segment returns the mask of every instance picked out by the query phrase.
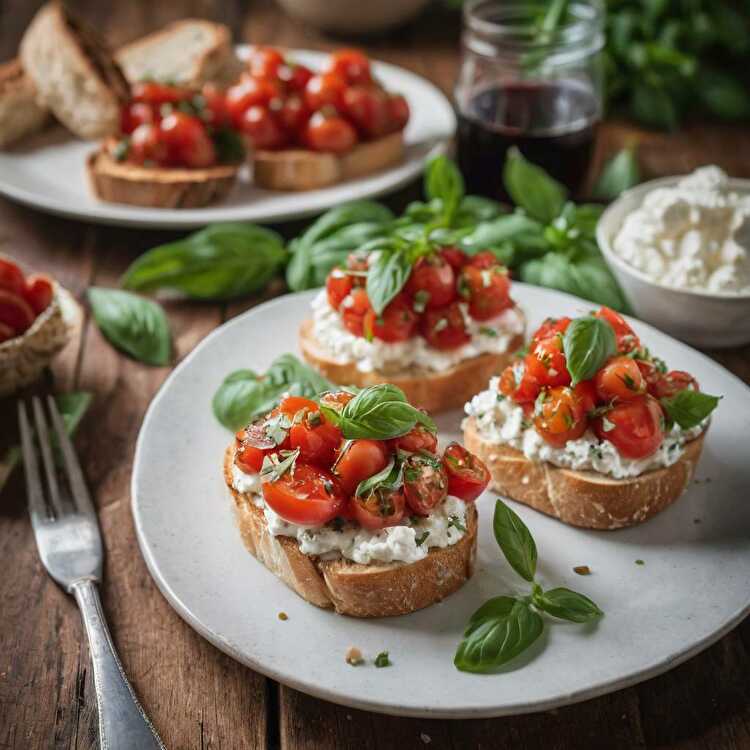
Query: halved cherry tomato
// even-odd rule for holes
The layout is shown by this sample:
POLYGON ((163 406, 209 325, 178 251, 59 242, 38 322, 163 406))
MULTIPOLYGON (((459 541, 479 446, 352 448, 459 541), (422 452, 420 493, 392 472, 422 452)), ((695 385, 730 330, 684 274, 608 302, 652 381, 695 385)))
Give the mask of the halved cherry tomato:
POLYGON ((420 324, 420 331, 431 346, 443 350, 450 350, 461 346, 470 341, 471 337, 467 330, 463 313, 458 302, 454 302, 442 308, 426 310, 420 324))
POLYGON ((543 390, 540 394, 535 405, 534 416, 534 425, 536 430, 546 442, 556 447, 562 447, 570 440, 576 439, 584 433, 588 425, 588 421, 582 400, 575 393, 572 389, 566 386, 560 386, 543 390))
POLYGON ((509 294, 510 282, 506 269, 495 261, 495 265, 488 268, 481 268, 471 263, 467 265, 462 269, 458 284, 459 295, 469 302, 469 313, 474 320, 483 321, 490 320, 512 305, 509 294))
POLYGON ((380 89, 370 86, 349 86, 343 93, 343 104, 345 112, 354 124, 359 132, 365 136, 372 138, 382 136, 388 131, 390 119, 387 95, 380 89))
POLYGON ((690 374, 684 371, 671 371, 664 374, 659 373, 659 377, 655 379, 649 388, 649 392, 656 398, 670 398, 680 391, 687 389, 700 390, 697 380, 690 374))
POLYGON ((148 162, 163 166, 169 163, 169 151, 163 134, 158 125, 146 123, 138 126, 133 132, 130 138, 130 147, 128 152, 127 159, 136 164, 144 164, 148 162))
POLYGON ((15 331, 8 325, 4 323, 0 322, 0 344, 6 341, 16 337, 15 331))
POLYGON ((122 109, 120 121, 120 132, 130 135, 139 125, 154 122, 155 118, 153 107, 145 102, 140 102, 136 101, 128 104, 122 109))
POLYGON ((269 47, 259 47, 252 50, 249 61, 249 69, 251 75, 259 78, 272 78, 276 76, 280 66, 284 65, 284 58, 279 50, 269 47))
POLYGON ((364 322, 366 314, 372 309, 365 289, 361 287, 355 287, 347 298, 341 304, 340 309, 344 326, 352 333, 356 336, 364 336, 364 322))
POLYGON ((191 97, 191 93, 188 89, 176 86, 150 81, 135 83, 132 88, 132 99, 136 102, 144 102, 157 108, 164 104, 175 104, 191 97))
POLYGON ((16 334, 20 334, 26 331, 32 324, 36 317, 33 310, 26 300, 22 297, 2 289, 0 289, 0 322, 10 327, 16 334))
POLYGON ((291 63, 287 61, 283 65, 279 67, 276 73, 277 78, 294 91, 302 93, 313 74, 306 66, 299 64, 291 63))
POLYGON ((563 347, 561 335, 554 335, 534 343, 525 360, 527 369, 529 373, 540 385, 553 387, 567 385, 571 382, 571 377, 567 367, 563 347))
POLYGON ((246 473, 253 474, 260 473, 264 458, 269 453, 274 450, 265 450, 246 443, 239 446, 235 455, 235 463, 240 470, 246 473))
POLYGON ((454 441, 446 449, 443 456, 443 464, 445 468, 448 480, 448 494, 459 498, 467 502, 473 501, 485 490, 490 480, 490 474, 484 463, 476 456, 454 441))
POLYGON ((501 393, 509 397, 515 402, 519 404, 530 404, 535 401, 539 393, 541 386, 535 378, 530 375, 524 360, 517 360, 511 365, 507 366, 501 375, 498 387, 501 393))
POLYGON ((369 338, 374 337, 387 342, 399 342, 408 340, 414 333, 418 320, 418 316, 414 311, 407 297, 400 295, 390 302, 379 316, 371 309, 366 313, 363 324, 364 335, 369 338))
POLYGON ((214 165, 216 161, 216 154, 214 145, 203 123, 197 118, 178 111, 174 111, 162 119, 160 125, 160 130, 167 147, 170 161, 174 163, 192 168, 203 168, 214 165))
POLYGON ((347 448, 346 443, 342 446, 343 452, 338 459, 333 472, 339 477, 342 486, 348 494, 353 494, 359 482, 381 471, 388 463, 388 451, 384 442, 366 439, 359 439, 351 442, 347 448))
POLYGON ((205 83, 201 90, 201 96, 203 100, 203 104, 202 119, 214 127, 222 127, 230 123, 231 118, 227 104, 226 95, 219 87, 212 83, 205 83))
POLYGON ((326 420, 317 409, 316 404, 316 410, 308 414, 302 421, 292 425, 289 433, 291 449, 300 448, 300 458, 303 462, 325 467, 330 467, 334 460, 342 438, 340 430, 326 420))
POLYGON ((250 106, 266 106, 273 98, 278 98, 280 94, 278 86, 264 79, 245 77, 226 91, 226 106, 228 113, 236 128, 242 129, 243 115, 250 106))
POLYGON ((365 497, 354 496, 351 502, 355 518, 362 527, 373 530, 381 529, 386 527, 398 525, 404 517, 406 503, 403 489, 396 490, 380 488, 374 490, 365 497))
POLYGON ((640 348, 641 344, 640 340, 629 325, 620 314, 608 307, 604 306, 595 313, 595 317, 605 320, 610 324, 614 331, 617 343, 618 350, 623 353, 627 353, 635 349, 640 348))
POLYGON ((243 443, 267 452, 272 451, 280 447, 287 448, 289 447, 285 440, 280 446, 269 435, 266 430, 266 423, 267 419, 278 415, 279 409, 275 409, 265 418, 259 419, 248 425, 243 432, 243 436, 241 439, 243 443))
POLYGON ((353 280, 352 276, 339 269, 334 269, 329 274, 326 280, 327 299, 331 307, 338 311, 342 300, 348 296, 353 287, 353 280))
POLYGON ((624 458, 639 459, 651 455, 659 448, 664 438, 663 415, 659 402, 648 394, 634 399, 617 403, 606 413, 596 418, 593 422, 594 431, 600 439, 610 441, 624 458))
POLYGON ((276 149, 286 144, 286 138, 284 132, 275 118, 267 107, 254 104, 246 109, 240 119, 239 128, 250 140, 255 149, 276 149))
POLYGON ((419 258, 413 267, 405 287, 406 293, 411 296, 422 309, 433 310, 449 304, 456 299, 456 289, 455 274, 453 268, 441 254, 434 253, 419 258))
POLYGON ((321 406, 325 406, 333 410, 338 413, 340 413, 345 405, 354 398, 354 394, 347 391, 333 391, 323 394, 320 399, 321 406))
POLYGON ((271 509, 288 522, 303 525, 321 525, 335 518, 345 506, 347 498, 337 478, 327 470, 298 462, 293 470, 287 471, 278 481, 262 483, 262 490, 265 501, 271 509))
POLYGON ((427 451, 431 453, 436 453, 438 443, 437 436, 422 425, 418 424, 409 432, 399 437, 391 439, 389 443, 393 450, 401 450, 411 452, 427 451))
POLYGON ((563 317, 558 319, 550 318, 545 319, 541 325, 532 336, 532 342, 537 342, 555 335, 556 334, 564 334, 571 321, 570 317, 563 317))
POLYGON ((357 143, 357 136, 356 132, 350 123, 340 116, 329 116, 318 110, 311 117, 304 130, 302 138, 304 143, 310 148, 316 151, 336 153, 342 153, 350 150, 357 143))
POLYGON ((344 92, 346 88, 346 81, 339 75, 332 73, 326 73, 313 76, 307 83, 305 89, 305 102, 311 111, 316 111, 330 105, 340 112, 344 111, 344 92))
POLYGON ((573 389, 575 394, 581 401, 584 411, 587 415, 596 407, 597 395, 594 381, 590 380, 586 380, 578 383, 573 389))
POLYGON ((356 49, 341 49, 331 54, 324 66, 325 72, 334 74, 340 77, 349 84, 371 84, 372 78, 369 59, 364 53, 356 49))
POLYGON ((440 460, 432 454, 424 452, 411 454, 404 462, 404 492, 408 506, 416 514, 426 516, 432 509, 446 498, 448 494, 448 479, 445 468, 440 460))
POLYGON ((409 106, 405 97, 399 94, 391 94, 388 98, 388 108, 391 125, 393 130, 399 130, 403 129, 409 120, 410 112, 409 106))
POLYGON ((48 307, 52 300, 54 292, 52 280, 46 275, 42 274, 35 274, 28 277, 26 281, 26 286, 23 293, 24 297, 31 307, 36 315, 40 314, 48 307))
POLYGON ((595 375, 595 384, 598 397, 603 401, 609 401, 614 399, 625 400, 636 398, 646 392, 646 381, 636 361, 626 356, 619 356, 609 360, 595 375))
POLYGON ((441 248, 439 252, 443 258, 453 269, 456 276, 457 277, 460 270, 468 261, 468 256, 461 248, 454 246, 446 246, 441 248))
POLYGON ((23 294, 25 286, 25 282, 23 273, 15 262, 7 258, 0 257, 0 289, 19 295, 23 294))

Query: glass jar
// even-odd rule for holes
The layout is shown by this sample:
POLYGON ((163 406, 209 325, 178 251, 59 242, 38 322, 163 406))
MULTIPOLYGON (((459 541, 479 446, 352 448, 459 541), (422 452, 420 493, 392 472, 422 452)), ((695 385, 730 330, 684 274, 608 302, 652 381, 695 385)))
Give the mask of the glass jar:
POLYGON ((576 193, 584 181, 592 155, 596 126, 602 116, 604 9, 600 0, 573 0, 552 32, 544 29, 545 14, 555 2, 537 3, 520 0, 472 0, 464 6, 464 28, 462 36, 462 63, 455 93, 458 116, 458 159, 469 191, 506 200, 502 184, 502 173, 507 149, 516 145, 526 158, 540 166, 576 193))

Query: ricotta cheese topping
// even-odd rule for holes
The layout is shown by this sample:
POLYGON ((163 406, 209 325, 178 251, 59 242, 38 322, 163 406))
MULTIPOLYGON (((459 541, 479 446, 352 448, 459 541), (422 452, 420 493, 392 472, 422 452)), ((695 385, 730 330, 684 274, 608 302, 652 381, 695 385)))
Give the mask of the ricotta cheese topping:
POLYGON ((750 294, 750 193, 742 194, 730 190, 728 176, 718 167, 710 166, 699 169, 673 186, 654 189, 646 195, 640 207, 627 215, 612 244, 613 251, 629 264, 660 284, 668 286, 728 294, 750 294))
POLYGON ((508 445, 523 452, 528 459, 536 461, 547 461, 557 466, 577 470, 592 470, 618 479, 635 477, 648 471, 669 466, 677 462, 684 451, 684 444, 702 433, 705 423, 690 430, 683 430, 676 425, 666 434, 660 447, 653 454, 642 459, 630 459, 623 457, 609 440, 600 440, 591 430, 587 430, 579 439, 568 441, 563 448, 555 448, 545 441, 531 424, 525 421, 523 409, 498 391, 499 378, 492 378, 488 389, 476 395, 465 407, 466 415, 475 418, 476 427, 481 437, 491 443, 508 445))
MULTIPOLYGON (((431 347, 423 337, 415 336, 406 341, 392 343, 374 339, 370 341, 353 334, 344 327, 340 313, 330 306, 324 289, 313 299, 313 331, 317 341, 338 364, 354 363, 360 372, 396 372, 412 367, 438 372, 447 370, 466 360, 487 352, 500 353, 506 352, 514 337, 523 333, 525 322, 522 313, 515 307, 506 310, 494 319, 480 323, 469 316, 467 304, 460 303, 471 340, 464 345, 453 350, 443 351, 431 347)), ((341 304, 346 305, 348 297, 341 304)))
POLYGON ((262 508, 270 533, 274 536, 285 536, 296 538, 303 554, 319 556, 325 559, 343 557, 358 563, 367 564, 373 562, 397 562, 412 563, 424 558, 432 547, 444 548, 457 543, 465 534, 466 504, 458 498, 450 496, 427 517, 415 517, 407 524, 371 531, 349 522, 340 525, 308 526, 292 524, 286 521, 265 504, 262 494, 259 474, 247 474, 233 465, 232 472, 232 481, 234 489, 242 493, 251 493, 254 506, 262 508))

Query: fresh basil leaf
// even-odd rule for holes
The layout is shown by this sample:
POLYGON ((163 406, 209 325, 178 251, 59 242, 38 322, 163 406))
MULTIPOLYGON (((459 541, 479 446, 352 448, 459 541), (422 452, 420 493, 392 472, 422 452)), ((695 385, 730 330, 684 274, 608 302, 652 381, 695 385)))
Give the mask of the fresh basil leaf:
POLYGON ((529 530, 517 514, 499 499, 496 502, 493 520, 493 529, 496 540, 507 561, 516 572, 527 581, 532 582, 535 576, 537 559, 537 548, 529 530))
POLYGON ((582 258, 572 264, 572 272, 577 288, 577 295, 584 298, 626 313, 630 312, 630 306, 616 279, 615 279, 606 263, 597 251, 597 255, 582 258))
POLYGON ((500 596, 489 600, 472 615, 469 625, 454 657, 454 664, 461 671, 480 673, 492 672, 510 661, 524 651, 536 641, 543 631, 543 621, 540 615, 529 607, 523 600, 500 596))
POLYGON ((368 269, 366 285, 367 293, 372 307, 376 315, 381 315, 387 306, 400 292, 408 280, 412 267, 403 250, 390 251, 382 250, 378 253, 368 269))
POLYGON ((673 396, 660 399, 661 404, 670 420, 676 423, 683 429, 690 429, 698 425, 711 414, 718 405, 720 397, 689 389, 679 391, 673 396))
POLYGON ((563 587, 546 591, 534 597, 534 603, 541 609, 555 617, 578 623, 590 622, 601 617, 603 613, 593 601, 584 595, 563 587))
POLYGON ((617 198, 623 192, 637 185, 640 181, 640 172, 635 148, 623 148, 604 165, 602 172, 594 186, 592 192, 593 197, 605 201, 611 201, 617 198))
POLYGON ((503 174, 505 188, 516 204, 521 207, 533 218, 545 223, 550 223, 560 214, 567 199, 567 191, 562 185, 552 178, 541 168, 526 160, 516 146, 512 147, 507 153, 503 174))
POLYGON ((455 163, 442 154, 430 160, 425 170, 425 194, 429 200, 439 199, 442 203, 443 212, 447 224, 451 225, 454 216, 464 195, 465 191, 463 178, 455 163))
POLYGON ((614 331, 609 323, 593 316, 585 316, 573 320, 565 331, 563 338, 563 349, 566 359, 567 368, 571 376, 573 387, 582 381, 591 378, 611 356, 617 353, 616 337, 614 331))
POLYGON ((544 225, 523 213, 515 213, 501 216, 491 221, 479 223, 474 231, 464 236, 460 242, 461 247, 471 254, 490 248, 497 248, 509 243, 515 248, 520 248, 524 250, 531 250, 536 254, 542 254, 547 252, 549 248, 544 236, 544 225))
POLYGON ((403 483, 403 462, 393 456, 390 461, 384 469, 377 473, 361 481, 356 488, 355 495, 359 497, 366 497, 376 490, 397 490, 403 483))
POLYGON ((166 316, 162 307, 155 302, 121 290, 92 287, 87 291, 94 319, 105 337, 116 347, 138 360, 151 365, 161 366, 168 365, 171 351, 171 336, 166 316))
POLYGON ((305 364, 291 354, 286 353, 279 356, 271 365, 267 371, 265 377, 268 383, 278 388, 297 391, 292 394, 312 398, 324 392, 333 388, 332 384, 311 367, 305 364))
POLYGON ((282 478, 288 471, 294 471, 295 466, 300 453, 300 447, 292 451, 280 451, 279 455, 273 454, 266 455, 263 460, 260 475, 262 482, 275 482, 282 478))
POLYGON ((482 196, 474 195, 465 195, 460 203, 455 223, 458 226, 474 225, 481 222, 490 221, 502 215, 506 209, 502 204, 496 201, 482 196))

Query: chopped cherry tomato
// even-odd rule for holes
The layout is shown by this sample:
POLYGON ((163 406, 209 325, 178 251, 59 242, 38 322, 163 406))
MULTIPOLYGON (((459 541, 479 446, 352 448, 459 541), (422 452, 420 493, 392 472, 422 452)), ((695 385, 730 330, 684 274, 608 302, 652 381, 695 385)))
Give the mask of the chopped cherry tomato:
POLYGON ((326 467, 330 467, 334 460, 342 438, 340 430, 326 420, 317 409, 316 404, 316 410, 307 414, 303 420, 292 425, 289 433, 291 449, 300 448, 300 461, 326 467))
POLYGON ((438 443, 437 436, 422 425, 418 424, 409 432, 399 437, 391 439, 389 443, 393 450, 401 450, 411 452, 427 451, 432 453, 436 453, 438 443))
POLYGON ((430 345, 441 350, 449 350, 462 346, 470 341, 471 337, 467 330, 463 313, 458 302, 454 302, 442 308, 426 310, 420 324, 421 333, 430 345))
POLYGON ((8 325, 4 323, 0 322, 0 343, 4 343, 4 342, 16 337, 15 331, 8 325))
POLYGON ((203 100, 203 107, 202 118, 213 127, 222 127, 227 125, 231 122, 231 118, 227 103, 226 95, 219 87, 212 83, 206 83, 201 90, 201 96, 203 100))
POLYGON ((340 112, 344 111, 344 103, 343 99, 346 86, 345 80, 339 75, 332 73, 325 73, 311 77, 305 86, 305 102, 311 111, 316 111, 327 106, 335 107, 340 112))
POLYGON ((352 276, 339 269, 335 269, 329 273, 326 282, 327 299, 331 307, 338 311, 344 298, 348 296, 353 287, 353 280, 352 276))
POLYGON ((371 309, 369 298, 364 288, 360 287, 355 287, 349 296, 341 304, 340 309, 344 326, 352 333, 356 336, 364 336, 364 323, 365 317, 371 309))
POLYGON ((136 164, 142 164, 151 163, 162 166, 167 165, 170 161, 168 148, 163 134, 158 124, 141 124, 134 130, 130 138, 130 145, 127 156, 128 160, 136 164))
POLYGON ((285 64, 283 55, 276 49, 269 47, 257 47, 252 50, 249 61, 249 69, 251 75, 259 78, 272 78, 276 76, 280 66, 285 64))
POLYGON ((19 295, 0 289, 0 322, 10 327, 16 334, 20 334, 24 332, 31 326, 35 319, 34 311, 25 299, 19 295))
POLYGON ((284 440, 280 446, 277 445, 274 439, 270 437, 266 429, 266 423, 268 419, 279 415, 279 409, 274 409, 266 418, 262 418, 248 425, 244 431, 243 443, 265 451, 272 451, 279 447, 288 448, 288 441, 284 440))
POLYGON ((604 306, 595 313, 595 317, 605 320, 610 324, 615 333, 618 350, 623 353, 627 353, 633 350, 641 347, 641 342, 629 325, 620 314, 608 307, 604 306))
POLYGON ((499 389, 501 393, 509 397, 515 402, 519 404, 530 404, 535 401, 539 393, 541 387, 537 380, 532 376, 529 373, 524 360, 517 360, 513 364, 506 367, 500 378, 499 385, 499 389))
POLYGON ((332 53, 326 62, 324 68, 325 72, 335 74, 350 84, 370 84, 372 80, 369 58, 362 52, 355 49, 343 49, 332 53))
POLYGON ((595 384, 598 397, 603 401, 610 401, 614 399, 625 400, 636 398, 646 392, 646 381, 636 361, 626 356, 619 356, 611 359, 596 373, 595 384))
POLYGON ((318 410, 318 404, 313 400, 300 396, 285 396, 279 404, 279 411, 289 417, 293 417, 299 412, 303 410, 314 412, 318 410))
POLYGON ((426 516, 432 509, 446 498, 448 494, 448 478, 442 462, 432 453, 412 453, 404 462, 404 492, 408 506, 416 514, 426 516))
POLYGON ((371 308, 366 314, 363 325, 364 335, 368 338, 374 337, 387 342, 399 342, 408 340, 414 333, 418 322, 418 316, 414 311, 406 295, 400 295, 390 302, 379 316, 371 308))
POLYGON ((276 482, 263 482, 262 489, 264 498, 269 507, 288 522, 303 525, 321 525, 335 518, 345 506, 347 498, 337 478, 327 470, 298 462, 294 468, 286 472, 276 482))
POLYGON ((553 387, 567 385, 571 382, 571 377, 567 367, 563 347, 561 335, 553 335, 534 344, 531 350, 525 359, 527 369, 529 373, 540 385, 553 387))
POLYGON ((179 102, 190 98, 191 93, 188 89, 156 82, 138 82, 133 85, 132 90, 132 99, 136 102, 144 102, 157 108, 164 104, 175 104, 179 102))
POLYGON ((388 108, 390 120, 394 131, 400 130, 404 128, 409 120, 410 112, 409 106, 404 96, 397 94, 393 94, 388 97, 388 108))
POLYGON ((265 455, 273 451, 271 450, 265 450, 246 443, 243 443, 237 450, 235 457, 235 463, 240 470, 249 474, 258 474, 261 470, 265 455))
POLYGON ((267 107, 254 105, 247 108, 242 116, 238 127, 249 139, 255 149, 276 149, 286 144, 286 138, 282 129, 267 107))
POLYGON ((680 391, 687 389, 700 390, 698 383, 694 377, 688 373, 683 371, 671 371, 665 374, 660 374, 649 387, 649 391, 655 398, 670 398, 680 391))
POLYGON ((295 138, 305 129, 310 117, 310 113, 306 105, 301 97, 297 95, 293 95, 285 98, 282 103, 276 114, 279 122, 288 135, 295 138))
POLYGON ((278 87, 268 80, 246 77, 236 84, 228 89, 226 93, 226 109, 236 128, 241 129, 246 110, 253 106, 265 106, 273 99, 278 98, 280 93, 278 87))
POLYGON ((28 277, 23 294, 24 297, 31 307, 36 315, 40 314, 48 307, 52 300, 54 292, 53 282, 48 276, 41 274, 36 274, 28 277))
POLYGON ((144 102, 131 102, 122 109, 120 123, 120 129, 122 133, 130 135, 139 125, 153 123, 155 119, 154 112, 152 106, 144 102))
POLYGON ((445 246, 440 249, 440 253, 443 258, 453 269, 456 276, 457 277, 462 267, 468 262, 469 256, 461 249, 455 246, 445 246))
POLYGON ((285 62, 285 64, 279 67, 276 74, 277 78, 294 91, 302 93, 313 74, 308 68, 303 65, 285 62))
POLYGON ((596 406, 596 397, 597 395, 594 381, 590 380, 586 380, 578 383, 573 389, 575 394, 581 401, 584 411, 588 415, 596 406))
POLYGON ((474 320, 483 321, 490 320, 512 305, 509 294, 510 283, 506 269, 495 261, 495 265, 488 268, 481 268, 471 263, 467 265, 462 269, 458 284, 459 294, 469 302, 469 313, 474 320))
POLYGON ((313 114, 305 128, 302 139, 307 146, 314 150, 323 152, 342 153, 350 150, 357 143, 357 133, 345 118, 337 116, 328 116, 319 111, 313 114))
POLYGON ((345 89, 343 93, 343 104, 345 112, 353 122, 359 132, 365 136, 371 138, 382 136, 387 132, 389 124, 388 96, 380 89, 371 86, 367 87, 361 86, 352 86, 345 89))
POLYGON ((175 110, 161 120, 160 129, 167 147, 170 161, 191 168, 204 168, 216 164, 216 154, 214 145, 203 123, 197 118, 175 110))
POLYGON ((345 491, 349 494, 353 494, 361 481, 381 471, 388 463, 388 451, 384 442, 366 439, 353 440, 346 448, 346 442, 342 447, 344 451, 338 459, 333 472, 338 476, 345 491))
POLYGON ((489 483, 490 479, 490 474, 484 463, 476 456, 454 441, 446 449, 443 456, 443 462, 448 478, 448 494, 459 498, 467 502, 473 501, 482 493, 489 483))
POLYGON ((579 438, 585 431, 588 425, 588 420, 582 399, 570 388, 566 386, 559 386, 542 391, 537 400, 534 412, 534 425, 537 431, 545 441, 556 447, 563 447, 567 441, 579 438))
POLYGON ((556 334, 564 334, 571 321, 570 317, 563 317, 558 319, 551 318, 547 318, 532 336, 532 342, 537 342, 555 335, 556 334))
POLYGON ((446 306, 456 299, 455 280, 455 274, 453 268, 441 254, 434 253, 418 259, 414 265, 405 287, 406 293, 412 297, 421 310, 432 310, 446 306))
POLYGON ((634 399, 617 403, 609 411, 595 419, 593 423, 594 431, 600 439, 610 441, 625 458, 640 459, 653 454, 660 446, 664 438, 663 415, 659 402, 648 394, 634 399))
POLYGON ((9 259, 0 256, 0 290, 4 290, 19 295, 23 294, 25 287, 25 282, 23 273, 15 262, 9 259))
POLYGON ((340 413, 345 405, 355 397, 353 393, 346 391, 337 391, 333 392, 328 392, 322 395, 320 399, 321 405, 329 408, 338 413, 340 413))
POLYGON ((490 250, 485 250, 477 253, 469 258, 469 265, 482 269, 490 269, 500 265, 500 264, 496 256, 490 250))
POLYGON ((362 527, 373 530, 398 525, 404 517, 406 503, 403 489, 396 490, 384 488, 377 488, 364 497, 355 496, 351 499, 355 518, 362 527))

